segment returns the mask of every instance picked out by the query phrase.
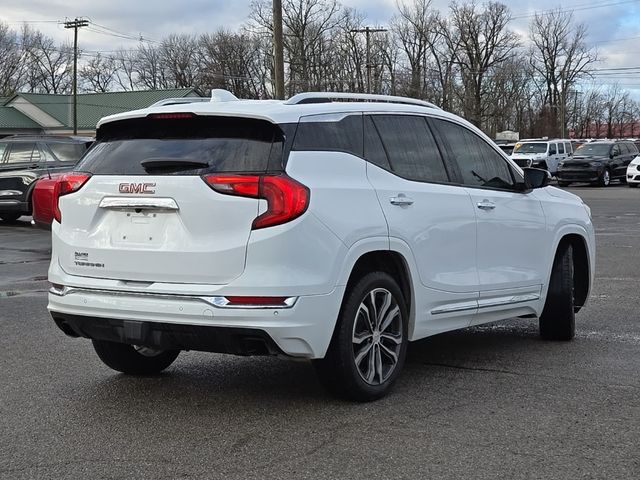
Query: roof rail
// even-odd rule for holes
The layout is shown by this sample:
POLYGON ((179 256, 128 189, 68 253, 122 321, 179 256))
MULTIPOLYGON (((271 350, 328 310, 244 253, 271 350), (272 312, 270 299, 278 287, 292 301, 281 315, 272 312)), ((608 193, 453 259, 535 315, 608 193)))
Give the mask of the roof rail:
POLYGON ((336 100, 340 101, 381 102, 414 105, 437 109, 441 108, 432 103, 412 98, 396 96, 358 93, 332 92, 308 92, 297 94, 283 103, 289 105, 294 105, 314 103, 326 103, 336 100))
POLYGON ((170 105, 174 105, 194 103, 205 102, 209 102, 211 98, 205 97, 179 97, 177 98, 169 98, 161 100, 152 104, 150 107, 156 107, 170 105))

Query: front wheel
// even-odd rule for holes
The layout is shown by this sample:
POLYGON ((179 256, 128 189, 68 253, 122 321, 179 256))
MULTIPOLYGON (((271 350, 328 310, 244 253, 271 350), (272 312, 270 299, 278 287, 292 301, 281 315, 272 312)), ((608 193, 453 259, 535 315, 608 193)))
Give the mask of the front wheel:
POLYGON ((605 169, 599 178, 597 182, 597 185, 601 187, 605 187, 609 186, 611 180, 611 176, 610 172, 608 168, 605 168, 605 169))
POLYGON ((179 355, 180 350, 161 350, 148 347, 132 345, 121 343, 98 340, 92 340, 94 349, 99 357, 106 365, 114 370, 127 374, 136 375, 149 375, 159 373, 171 365, 179 355))
POLYGON ((327 355, 323 359, 314 361, 314 365, 321 383, 331 392, 339 396, 356 401, 371 401, 382 397, 390 391, 404 364, 408 339, 408 315, 404 297, 397 283, 392 276, 384 272, 372 272, 365 275, 346 293, 327 355))
POLYGON ((639 184, 637 183, 631 183, 627 182, 627 185, 631 188, 637 188, 639 184))
POLYGON ((571 182, 562 181, 558 181, 558 186, 563 187, 567 187, 569 186, 571 182))
POLYGON ((571 244, 566 244, 560 247, 555 257, 545 304, 543 311, 539 319, 539 328, 541 337, 546 340, 568 341, 574 338, 575 334, 574 282, 574 274, 573 253, 571 244))

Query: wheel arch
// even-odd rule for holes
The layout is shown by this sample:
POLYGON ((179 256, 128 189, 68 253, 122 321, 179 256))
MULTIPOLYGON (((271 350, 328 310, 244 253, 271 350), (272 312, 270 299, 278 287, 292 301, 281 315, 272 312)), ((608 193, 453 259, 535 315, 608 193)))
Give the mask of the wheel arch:
POLYGON ((587 244, 584 237, 576 233, 570 233, 564 235, 560 240, 556 249, 555 258, 564 246, 571 245, 573 252, 574 278, 574 293, 575 311, 577 312, 586 304, 591 287, 590 261, 587 244))
POLYGON ((350 267, 347 271, 347 275, 343 282, 346 284, 345 296, 356 281, 367 273, 374 271, 381 271, 389 274, 397 281, 399 286, 405 297, 409 320, 408 329, 410 339, 412 334, 415 323, 415 293, 414 282, 411 273, 411 263, 402 252, 390 249, 388 242, 384 248, 379 248, 362 251, 355 257, 350 267))

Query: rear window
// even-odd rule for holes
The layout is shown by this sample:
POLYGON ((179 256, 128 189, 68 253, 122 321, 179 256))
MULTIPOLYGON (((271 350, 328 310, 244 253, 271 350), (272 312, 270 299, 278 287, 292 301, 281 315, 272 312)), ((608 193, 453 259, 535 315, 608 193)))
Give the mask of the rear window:
POLYGON ((46 146, 48 146, 58 160, 63 161, 76 161, 80 159, 86 150, 88 144, 82 143, 50 143, 46 146))
POLYGON ((160 119, 146 118, 125 120, 106 124, 97 131, 97 140, 78 166, 76 170, 105 175, 172 175, 197 175, 219 172, 261 172, 282 170, 283 144, 284 140, 282 130, 270 122, 255 119, 224 117, 195 117, 179 119, 160 119))

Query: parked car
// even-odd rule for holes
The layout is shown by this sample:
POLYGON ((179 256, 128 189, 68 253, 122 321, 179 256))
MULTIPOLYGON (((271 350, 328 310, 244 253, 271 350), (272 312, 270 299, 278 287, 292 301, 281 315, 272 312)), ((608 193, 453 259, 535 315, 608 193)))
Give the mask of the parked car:
POLYGON ((97 142, 74 170, 59 177, 55 192, 59 212, 52 225, 52 252, 48 309, 59 328, 70 336, 90 338, 99 358, 112 369, 129 374, 153 374, 167 368, 184 349, 251 355, 275 355, 312 360, 323 383, 333 392, 358 401, 374 400, 388 393, 403 366, 408 342, 446 331, 517 317, 538 316, 541 336, 550 340, 571 340, 575 331, 575 313, 587 302, 594 275, 595 243, 589 208, 577 196, 548 185, 548 171, 518 168, 490 139, 470 123, 431 104, 410 98, 344 93, 305 93, 284 101, 239 101, 228 92, 216 92, 211 102, 154 107, 107 117, 98 123, 97 142))
POLYGON ((626 171, 627 176, 626 181, 629 186, 633 188, 637 188, 640 183, 640 156, 637 156, 630 162, 627 168, 627 173, 626 171))
POLYGON ((41 175, 50 174, 71 170, 93 141, 91 138, 62 136, 12 136, 0 139, 0 219, 7 221, 13 221, 23 215, 30 215, 32 211, 32 195, 34 183, 41 175))
POLYGON ((552 175, 556 175, 557 167, 559 162, 566 159, 572 155, 573 151, 572 145, 570 140, 535 140, 529 141, 517 142, 511 155, 511 159, 521 167, 531 167, 544 169, 549 171, 552 175))
POLYGON ((622 140, 618 141, 595 141, 580 146, 575 152, 573 157, 560 163, 557 171, 558 185, 567 186, 572 183, 585 182, 600 186, 608 186, 612 180, 619 180, 624 183, 627 179, 627 168, 631 161, 638 156, 638 149, 632 141, 622 140))

